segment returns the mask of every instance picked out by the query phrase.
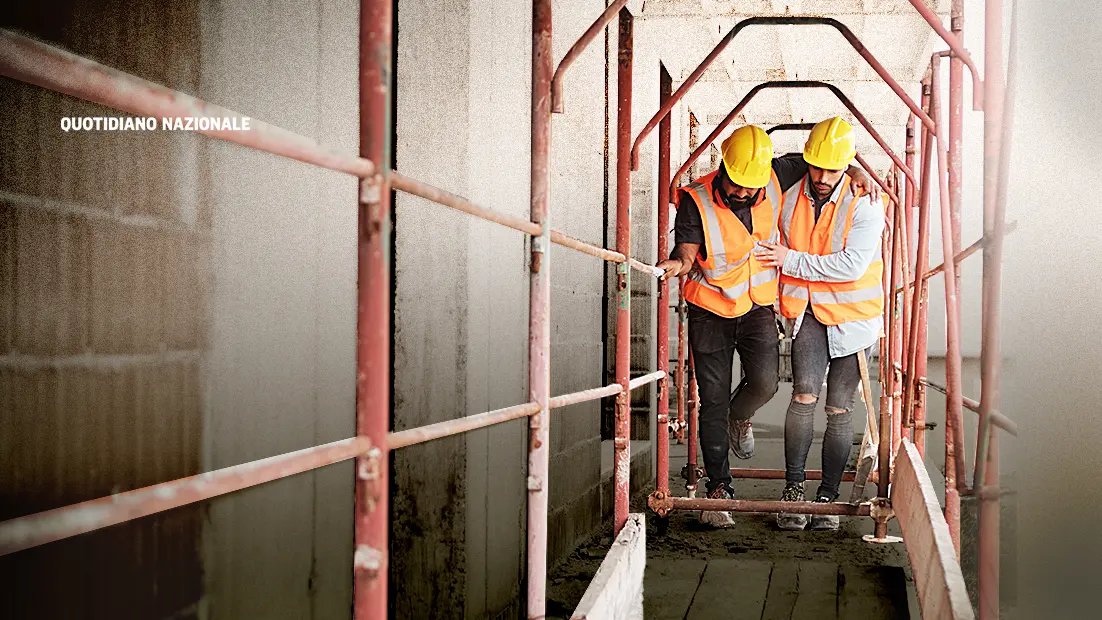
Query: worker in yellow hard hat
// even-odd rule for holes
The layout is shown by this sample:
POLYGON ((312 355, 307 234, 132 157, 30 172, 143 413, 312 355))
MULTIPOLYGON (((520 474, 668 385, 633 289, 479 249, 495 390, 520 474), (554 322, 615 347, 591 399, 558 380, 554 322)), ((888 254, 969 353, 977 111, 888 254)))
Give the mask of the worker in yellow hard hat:
MULTIPOLYGON (((680 188, 675 223, 675 247, 669 258, 658 263, 667 278, 688 274, 689 278, 682 292, 688 304, 689 336, 700 394, 699 428, 709 498, 733 498, 728 453, 729 448, 738 458, 747 459, 754 454, 754 441, 750 417, 777 392, 779 367, 778 328, 772 307, 778 296, 778 271, 751 256, 755 244, 779 240, 778 221, 783 193, 808 173, 809 165, 796 159, 774 158, 771 140, 764 130, 752 125, 739 128, 722 141, 722 164, 717 170, 680 188), (737 350, 745 377, 731 394, 733 358, 737 350)), ((729 512, 705 511, 700 521, 723 527, 732 521, 729 512)), ((862 172, 852 171, 868 190, 871 184, 862 172)))
MULTIPOLYGON (((784 501, 804 501, 805 462, 813 439, 813 415, 825 378, 827 387, 825 409, 828 419, 822 447, 822 480, 815 495, 815 502, 833 502, 838 496, 842 476, 851 451, 853 435, 851 410, 861 378, 858 355, 868 355, 878 340, 883 322, 881 239, 885 224, 885 210, 878 197, 872 197, 845 172, 856 153, 853 127, 837 116, 818 123, 811 131, 802 155, 809 168, 805 177, 784 195, 780 219, 780 240, 763 242, 756 258, 764 266, 780 269, 779 306, 782 314, 790 323, 794 337, 792 347, 793 393, 786 416, 785 429, 786 486, 780 498, 784 501)), ((808 515, 779 513, 776 522, 781 529, 800 530, 808 525, 808 515)), ((838 516, 811 516, 811 529, 838 529, 838 516)))

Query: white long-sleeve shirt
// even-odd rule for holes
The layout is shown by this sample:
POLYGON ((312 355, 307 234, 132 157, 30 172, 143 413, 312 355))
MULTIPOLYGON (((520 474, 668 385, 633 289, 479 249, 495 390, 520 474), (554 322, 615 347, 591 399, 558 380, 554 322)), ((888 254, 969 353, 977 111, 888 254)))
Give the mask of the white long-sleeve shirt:
MULTIPOLYGON (((867 194, 857 200, 850 229, 842 251, 826 255, 816 255, 793 250, 788 252, 782 266, 783 274, 809 281, 848 282, 859 279, 881 252, 881 240, 885 224, 885 211, 882 201, 873 202, 867 194)), ((827 326, 828 345, 831 358, 843 357, 868 348, 880 338, 883 328, 883 316, 878 316, 871 319, 847 322, 834 326, 827 326)), ((788 321, 788 327, 793 336, 798 332, 803 319, 802 315, 788 321)), ((814 204, 815 198, 810 189, 810 183, 803 183, 793 187, 790 191, 800 191, 799 186, 814 204)), ((839 183, 828 201, 836 203, 841 199, 843 183, 839 183)))

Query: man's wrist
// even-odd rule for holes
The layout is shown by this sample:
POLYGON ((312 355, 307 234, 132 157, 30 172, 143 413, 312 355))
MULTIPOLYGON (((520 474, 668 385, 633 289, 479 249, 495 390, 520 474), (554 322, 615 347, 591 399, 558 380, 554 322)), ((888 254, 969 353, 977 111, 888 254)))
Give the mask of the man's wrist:
POLYGON ((789 249, 789 251, 785 253, 784 259, 778 267, 779 273, 786 275, 791 275, 790 271, 786 271, 786 267, 792 264, 790 261, 795 261, 796 250, 789 249))

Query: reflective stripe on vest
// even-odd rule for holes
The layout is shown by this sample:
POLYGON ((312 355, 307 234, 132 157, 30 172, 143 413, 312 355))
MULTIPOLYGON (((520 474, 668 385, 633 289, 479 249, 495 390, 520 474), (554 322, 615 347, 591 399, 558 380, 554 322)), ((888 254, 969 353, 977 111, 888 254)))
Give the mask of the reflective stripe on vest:
MULTIPOLYGON (((780 304, 782 315, 794 319, 805 310, 809 301, 816 317, 824 324, 835 325, 847 322, 874 318, 883 312, 882 262, 879 253, 859 280, 847 282, 810 282, 782 274, 780 278, 780 304)), ((843 180, 844 185, 839 203, 828 202, 816 222, 811 201, 805 194, 806 178, 784 195, 780 216, 782 239, 787 247, 812 254, 825 255, 844 251, 858 201, 848 175, 843 180), (800 230, 793 231, 793 225, 798 215, 802 216, 800 230), (830 218, 830 229, 820 228, 820 224, 826 225, 824 218, 830 218), (801 237, 793 240, 793 234, 801 237)))
POLYGON ((775 268, 764 268, 751 255, 756 242, 762 240, 776 242, 780 237, 777 221, 782 195, 776 176, 772 174, 763 200, 750 209, 754 232, 750 232, 726 205, 716 203, 712 197, 717 172, 714 172, 681 188, 691 196, 701 215, 704 232, 704 242, 707 258, 697 257, 685 290, 686 300, 722 316, 734 317, 746 313, 754 304, 769 305, 775 301, 778 272, 775 268))

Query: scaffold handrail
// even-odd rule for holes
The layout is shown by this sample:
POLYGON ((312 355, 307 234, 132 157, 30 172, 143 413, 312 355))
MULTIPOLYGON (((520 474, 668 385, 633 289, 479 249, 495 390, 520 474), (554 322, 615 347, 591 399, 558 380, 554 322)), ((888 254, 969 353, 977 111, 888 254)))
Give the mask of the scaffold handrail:
MULTIPOLYGON (((1018 424, 1011 419, 997 410, 990 411, 992 424, 1013 436, 1018 438, 1018 424)), ((962 395, 962 402, 964 407, 974 412, 979 413, 980 409, 980 402, 973 399, 962 395)), ((948 394, 947 388, 926 378, 924 382, 927 386, 943 394, 948 394)))
MULTIPOLYGON (((364 438, 355 437, 330 443, 92 500, 18 518, 0 522, 0 556, 139 518, 326 466, 366 454, 371 448, 364 438)), ((506 422, 539 413, 539 403, 531 402, 388 434, 387 449, 393 450, 506 422)), ((620 383, 552 397, 548 405, 553 409, 616 395, 623 391, 620 383)), ((662 379, 666 373, 659 371, 631 380, 632 390, 662 379)))
POLYGON ((917 182, 912 171, 895 153, 871 123, 848 97, 835 85, 820 81, 810 80, 777 80, 763 82, 754 86, 703 141, 699 144, 686 161, 673 176, 671 180, 671 197, 679 179, 718 137, 720 133, 733 122, 738 115, 762 90, 774 88, 823 88, 832 92, 854 116, 898 167, 911 180, 917 182))
POLYGON ((556 69, 551 82, 552 112, 557 113, 564 113, 564 106, 562 84, 567 69, 626 4, 629 0, 614 0, 571 47, 560 61, 556 69))
POLYGON ((970 55, 963 46, 961 40, 946 29, 937 14, 927 6, 923 0, 908 0, 912 5, 949 47, 956 56, 961 59, 969 71, 972 78, 973 111, 983 111, 983 81, 970 55))
POLYGON ((378 168, 370 160, 330 149, 309 138, 123 72, 6 29, 0 29, 0 74, 14 79, 142 117, 207 117, 247 122, 248 130, 196 130, 202 134, 258 150, 362 178, 369 178, 376 174, 378 168))
MULTIPOLYGON (((961 264, 963 260, 973 255, 985 246, 986 240, 982 237, 954 256, 954 263, 961 264)), ((921 276, 921 280, 927 280, 945 271, 945 264, 941 263, 925 272, 921 276)), ((1016 229, 1016 222, 1013 221, 1006 224, 1004 233, 1010 233, 1016 229)), ((915 284, 913 280, 906 285, 907 290, 913 288, 915 284)), ((896 288, 896 293, 902 292, 904 288, 902 285, 896 288)))
POLYGON ((916 116, 920 118, 925 126, 932 131, 936 131, 935 125, 926 113, 907 93, 846 25, 833 18, 810 16, 765 16, 748 18, 739 22, 721 39, 707 56, 647 123, 635 139, 631 152, 632 169, 637 171, 639 164, 639 155, 638 150, 642 142, 694 85, 719 55, 744 28, 755 25, 826 25, 837 29, 858 53, 916 116))
POLYGON ((225 468, 189 477, 116 494, 0 522, 0 556, 103 528, 298 474, 364 455, 376 449, 364 437, 354 437, 225 468))
MULTIPOLYGON (((0 29, 0 74, 32 84, 139 116, 164 117, 196 117, 248 119, 248 131, 196 130, 201 134, 231 142, 239 145, 369 180, 376 175, 376 166, 368 159, 330 149, 307 137, 100 64, 5 29, 0 29)), ((477 205, 462 197, 394 170, 389 172, 389 181, 393 188, 536 237, 540 234, 539 226, 529 220, 505 214, 477 205)), ((551 242, 614 262, 626 262, 623 255, 571 237, 553 229, 551 242)), ((631 267, 658 278, 662 271, 630 258, 631 267)))

